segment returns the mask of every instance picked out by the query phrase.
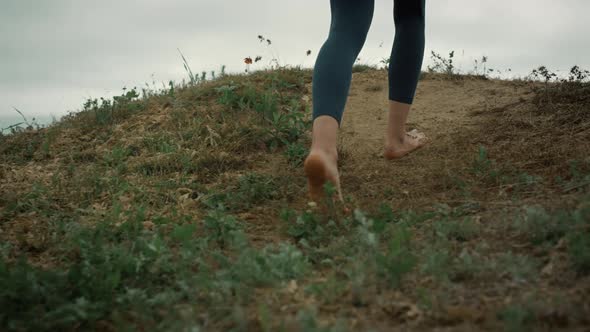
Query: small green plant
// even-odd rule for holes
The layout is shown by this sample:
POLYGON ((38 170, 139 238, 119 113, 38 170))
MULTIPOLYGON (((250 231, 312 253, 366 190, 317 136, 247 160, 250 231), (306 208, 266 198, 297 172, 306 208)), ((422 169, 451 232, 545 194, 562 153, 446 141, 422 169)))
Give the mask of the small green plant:
POLYGON ((204 224, 208 232, 208 237, 216 242, 220 248, 225 248, 228 244, 232 244, 237 237, 241 236, 240 232, 241 228, 237 220, 234 216, 227 214, 222 204, 217 209, 210 211, 204 219, 204 224))
POLYGON ((274 177, 257 173, 248 173, 239 177, 236 184, 227 188, 222 192, 214 192, 210 194, 203 200, 204 204, 214 209, 218 204, 222 204, 230 210, 235 211, 248 209, 254 206, 259 205, 269 200, 277 199, 280 195, 278 186, 274 177))
POLYGON ((390 57, 386 57, 388 58, 383 58, 379 63, 383 64, 382 70, 388 70, 388 69, 390 65, 390 57))
POLYGON ((498 172, 495 168, 495 163, 489 159, 487 150, 484 146, 480 146, 478 150, 477 156, 473 163, 473 171, 476 175, 483 176, 489 176, 493 178, 498 177, 498 172))
POLYGON ((286 233, 298 241, 304 240, 310 244, 317 243, 325 237, 326 231, 323 222, 323 218, 311 210, 304 211, 303 213, 299 214, 294 210, 290 209, 283 209, 281 212, 281 219, 285 222, 286 228, 286 233))
POLYGON ((47 128, 45 133, 43 142, 40 147, 41 153, 42 151, 42 156, 43 158, 47 158, 51 157, 51 146, 55 140, 58 134, 58 130, 57 127, 51 127, 47 128))
POLYGON ((498 319, 503 322, 505 331, 512 332, 517 332, 530 331, 535 320, 534 311, 526 305, 512 304, 499 311, 497 314, 498 319))
POLYGON ((468 241, 475 237, 479 232, 479 227, 476 222, 476 218, 469 216, 479 209, 477 205, 467 203, 453 208, 445 204, 438 205, 436 212, 437 218, 433 224, 434 226, 434 235, 441 239, 445 240, 468 241))
POLYGON ((474 279, 489 271, 492 271, 494 267, 477 254, 469 253, 468 250, 463 250, 458 256, 450 251, 451 246, 447 243, 440 243, 433 246, 428 246, 422 255, 422 259, 420 271, 425 275, 429 275, 442 282, 452 282, 457 283, 474 279))
POLYGON ((467 217, 458 220, 448 219, 445 218, 435 223, 435 231, 437 235, 445 238, 451 240, 463 241, 467 241, 475 237, 479 233, 479 229, 478 225, 474 222, 472 218, 467 217))
POLYGON ((35 181, 32 185, 30 190, 24 195, 17 200, 12 201, 7 206, 7 210, 12 213, 17 212, 41 212, 45 211, 50 210, 50 203, 48 199, 49 189, 39 181, 35 181))
POLYGON ((491 68, 487 68, 488 57, 486 56, 482 56, 481 60, 475 59, 474 62, 474 71, 475 75, 478 75, 484 78, 486 78, 489 72, 490 73, 491 73, 495 70, 491 68), (480 65, 483 67, 480 73, 480 65))
POLYGON ((238 85, 222 85, 224 86, 217 87, 216 86, 215 91, 219 93, 220 95, 218 99, 218 103, 231 107, 234 107, 238 102, 240 98, 240 96, 239 95, 235 93, 235 91, 238 87, 238 85))
MULTIPOLYGON (((374 220, 366 215, 363 211, 356 209, 353 213, 352 223, 356 228, 354 235, 349 241, 350 250, 354 252, 348 259, 350 265, 345 272, 352 284, 353 290, 360 290, 368 281, 374 279, 389 288, 396 288, 400 286, 404 276, 411 272, 417 264, 417 259, 412 250, 410 241, 411 235, 407 225, 400 223, 391 225, 391 229, 388 233, 388 241, 382 245, 380 240, 380 234, 373 232, 374 226, 374 220)), ((359 299, 354 301, 363 301, 359 299)))
POLYGON ((590 274, 590 198, 587 197, 576 210, 571 213, 570 218, 571 227, 567 235, 568 245, 568 252, 572 266, 579 275, 586 275, 590 274))
POLYGON ((579 84, 587 83, 590 79, 590 71, 588 70, 583 69, 576 65, 574 65, 570 70, 570 71, 567 78, 561 80, 561 82, 566 83, 564 82, 579 84))
POLYGON ((529 76, 532 80, 544 82, 543 89, 539 89, 533 86, 533 90, 536 94, 534 102, 543 109, 552 109, 553 103, 583 106, 590 104, 590 98, 588 98, 588 92, 590 89, 590 71, 582 69, 576 65, 571 68, 567 77, 560 78, 556 73, 551 71, 545 66, 541 66, 533 70, 529 76))
MULTIPOLYGON (((573 268, 574 268, 579 275, 586 275, 590 274, 590 233, 586 230, 587 231, 575 232, 570 232, 568 240, 568 251, 573 268)), ((590 223, 586 225, 587 227, 590 223)))
POLYGON ((527 236, 534 245, 544 245, 545 243, 554 244, 565 235, 568 229, 568 218, 566 212, 559 212, 555 215, 549 214, 544 208, 537 206, 533 206, 529 207, 525 207, 523 215, 515 220, 513 226, 518 232, 527 236))
POLYGON ((541 79, 544 81, 544 85, 545 99, 550 102, 549 88, 549 84, 553 79, 557 77, 557 73, 551 72, 548 68, 544 66, 540 66, 532 71, 530 76, 534 79, 541 79))
POLYGON ((501 253, 498 258, 496 262, 497 263, 496 270, 499 271, 504 271, 512 278, 518 281, 523 282, 537 276, 538 272, 539 265, 537 261, 531 257, 523 255, 515 254, 511 252, 501 253))
POLYGON ((452 261, 452 257, 448 249, 443 245, 438 246, 429 246, 421 255, 423 259, 420 270, 423 273, 427 275, 431 275, 438 280, 447 281, 451 272, 450 269, 452 261))
POLYGON ((394 223, 398 221, 398 216, 394 212, 390 205, 386 203, 381 203, 379 206, 377 211, 372 215, 373 223, 371 230, 377 234, 380 234, 384 233, 386 229, 389 224, 394 223))
POLYGON ((165 154, 172 153, 179 151, 179 147, 173 138, 167 135, 158 134, 156 135, 147 136, 143 138, 143 144, 150 152, 163 153, 165 154))
POLYGON ((298 167, 302 165, 306 156, 308 155, 309 149, 299 142, 287 143, 284 153, 290 165, 294 167, 298 167))
POLYGON ((186 59, 180 50, 179 48, 178 51, 180 54, 183 61, 183 66, 189 77, 189 78, 190 85, 196 85, 199 83, 199 79, 198 75, 194 75, 186 59))
POLYGON ((343 280, 341 280, 334 276, 330 276, 327 280, 309 285, 305 289, 306 292, 315 296, 319 300, 326 304, 330 304, 334 303, 344 296, 349 286, 347 282, 343 280))
POLYGON ((454 258, 450 275, 451 280, 456 282, 473 279, 484 273, 485 273, 494 269, 494 267, 477 252, 471 252, 465 249, 461 251, 458 257, 454 258))
POLYGON ((25 132, 23 131, 39 129, 43 127, 39 124, 38 124, 34 116, 31 121, 28 121, 24 114, 17 108, 13 106, 13 110, 15 111, 22 117, 23 121, 11 125, 5 128, 0 128, 0 139, 2 136, 2 132, 10 130, 10 134, 15 134, 21 132, 25 132), (21 125, 27 125, 24 127, 21 125))
POLYGON ((220 253, 214 254, 216 261, 220 267, 216 274, 216 282, 210 286, 223 289, 231 293, 236 293, 244 299, 248 298, 252 291, 252 287, 265 286, 272 286, 282 281, 296 279, 302 276, 309 270, 310 266, 306 257, 302 252, 292 245, 282 243, 277 246, 268 246, 261 250, 257 250, 247 247, 243 247, 240 251, 239 255, 233 260, 220 253))
MULTIPOLYGON (((185 271, 196 259, 198 252, 181 258, 171 254, 165 239, 157 234, 136 232, 132 237, 128 237, 129 233, 106 222, 92 228, 78 226, 69 228, 67 235, 58 245, 67 254, 63 256, 63 267, 45 268, 32 267, 25 259, 10 264, 0 259, 0 306, 4 309, 0 315, 0 325, 3 330, 28 330, 45 331, 66 330, 75 325, 89 328, 98 327, 101 320, 112 319, 111 314, 135 311, 135 324, 143 325, 172 313, 165 308, 189 293, 179 289, 177 285, 190 282, 185 271)), ((128 319, 121 317, 118 326, 133 324, 128 319)))
POLYGON ((578 274, 585 275, 590 272, 590 256, 588 254, 590 247, 589 234, 590 206, 588 203, 588 198, 584 198, 578 207, 572 210, 566 210, 562 209, 553 212, 549 212, 543 208, 538 206, 526 207, 522 216, 516 219, 512 227, 521 234, 526 235, 532 244, 548 247, 556 244, 563 239, 567 240, 569 257, 573 268, 578 274))
POLYGON ((277 186, 273 177, 267 175, 255 173, 248 173, 243 175, 238 179, 238 183, 235 191, 236 199, 240 200, 242 204, 248 207, 258 204, 271 199, 277 198, 279 194, 277 186))
POLYGON ((300 107, 299 101, 293 99, 290 106, 286 112, 273 112, 271 117, 266 119, 269 125, 266 130, 269 137, 267 140, 267 144, 272 152, 273 151, 280 146, 289 144, 298 140, 308 129, 310 125, 310 122, 305 120, 303 112, 299 111, 300 107))
POLYGON ((432 50, 431 54, 431 58, 433 62, 433 66, 428 66, 428 71, 431 73, 440 73, 445 74, 451 77, 457 76, 456 75, 455 67, 453 63, 455 54, 454 50, 450 52, 448 58, 446 58, 439 54, 432 50))
POLYGON ((404 227, 398 226, 393 233, 393 237, 387 242, 387 248, 385 252, 377 252, 375 257, 378 275, 379 275, 385 278, 390 286, 395 288, 399 286, 402 280, 403 276, 412 271, 417 263, 417 259, 412 252, 410 245, 410 232, 404 227))
POLYGON ((590 185, 590 157, 586 160, 582 161, 576 160, 569 162, 570 173, 568 181, 562 178, 563 177, 558 177, 557 180, 563 187, 564 192, 582 191, 590 185))
POLYGON ((116 145, 111 151, 104 156, 104 162, 107 166, 116 170, 116 174, 121 175, 127 170, 126 161, 131 152, 130 150, 125 147, 120 146, 116 145))
POLYGON ((318 322, 318 317, 317 319, 318 312, 317 308, 314 307, 301 310, 297 313, 298 330, 309 332, 344 332, 349 331, 347 322, 341 320, 337 320, 333 326, 332 326, 318 322))
POLYGON ((358 63, 353 66, 352 71, 354 73, 364 72, 375 69, 375 68, 367 64, 362 64, 358 63))
MULTIPOLYGON (((119 122, 144 109, 145 105, 138 97, 140 96, 135 87, 127 91, 127 88, 123 88, 123 93, 119 96, 114 96, 112 100, 109 100, 101 97, 100 99, 88 99, 83 105, 82 113, 87 113, 94 116, 94 124, 102 126, 112 125, 119 122)), ((92 127, 93 123, 86 123, 86 127, 92 127)))

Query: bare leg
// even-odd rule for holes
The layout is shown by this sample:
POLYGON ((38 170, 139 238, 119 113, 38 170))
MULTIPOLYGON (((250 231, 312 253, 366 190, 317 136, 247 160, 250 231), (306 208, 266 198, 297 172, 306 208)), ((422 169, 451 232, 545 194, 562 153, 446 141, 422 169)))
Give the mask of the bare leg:
POLYGON ((425 138, 423 134, 416 131, 408 132, 406 130, 406 124, 411 105, 391 100, 389 102, 389 108, 388 127, 385 140, 385 145, 384 156, 388 159, 395 159, 400 158, 413 151, 423 146, 425 142, 425 138))
POLYGON ((312 144, 310 152, 304 163, 304 170, 308 180, 310 198, 316 202, 320 201, 324 194, 324 184, 328 181, 332 182, 337 190, 338 199, 343 202, 342 193, 340 187, 339 175, 337 165, 338 156, 337 155, 337 141, 339 125, 336 119, 330 116, 319 116, 313 121, 312 138, 312 144))

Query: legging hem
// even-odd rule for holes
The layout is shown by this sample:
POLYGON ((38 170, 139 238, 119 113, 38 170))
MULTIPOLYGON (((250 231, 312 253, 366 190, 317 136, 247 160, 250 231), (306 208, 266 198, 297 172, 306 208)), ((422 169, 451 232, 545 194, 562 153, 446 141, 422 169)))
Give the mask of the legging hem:
POLYGON ((327 116, 331 117, 337 121, 339 129, 341 125, 341 119, 334 115, 329 113, 317 113, 319 114, 314 114, 312 118, 312 122, 316 120, 315 119, 321 116, 327 116))

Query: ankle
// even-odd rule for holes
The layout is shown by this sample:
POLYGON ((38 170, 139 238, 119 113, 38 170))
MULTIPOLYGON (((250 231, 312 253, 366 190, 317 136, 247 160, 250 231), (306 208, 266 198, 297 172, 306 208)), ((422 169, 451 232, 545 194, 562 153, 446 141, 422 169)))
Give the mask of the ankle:
POLYGON ((315 153, 313 152, 318 152, 325 155, 331 159, 332 160, 337 161, 338 159, 338 155, 337 150, 336 148, 320 147, 315 146, 317 147, 312 146, 310 150, 310 154, 315 153))
POLYGON ((393 134, 389 134, 387 137, 387 143, 393 145, 400 145, 404 144, 405 141, 407 136, 405 132, 405 130, 403 133, 399 134, 397 133, 393 134))

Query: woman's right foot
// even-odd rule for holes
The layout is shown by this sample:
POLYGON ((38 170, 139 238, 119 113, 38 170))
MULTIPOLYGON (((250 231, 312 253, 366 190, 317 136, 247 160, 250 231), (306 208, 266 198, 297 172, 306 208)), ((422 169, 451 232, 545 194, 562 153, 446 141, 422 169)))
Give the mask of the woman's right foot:
POLYGON ((317 203, 321 202, 325 196, 324 186, 328 180, 336 187, 338 199, 343 202, 337 165, 337 157, 335 158, 330 156, 322 150, 312 150, 304 162, 304 170, 308 180, 309 195, 311 200, 317 203))
POLYGON ((384 157, 389 160, 398 159, 418 149, 423 146, 426 142, 426 138, 424 134, 419 132, 414 129, 413 131, 407 132, 404 139, 400 141, 399 139, 392 139, 388 138, 384 152, 384 157))

